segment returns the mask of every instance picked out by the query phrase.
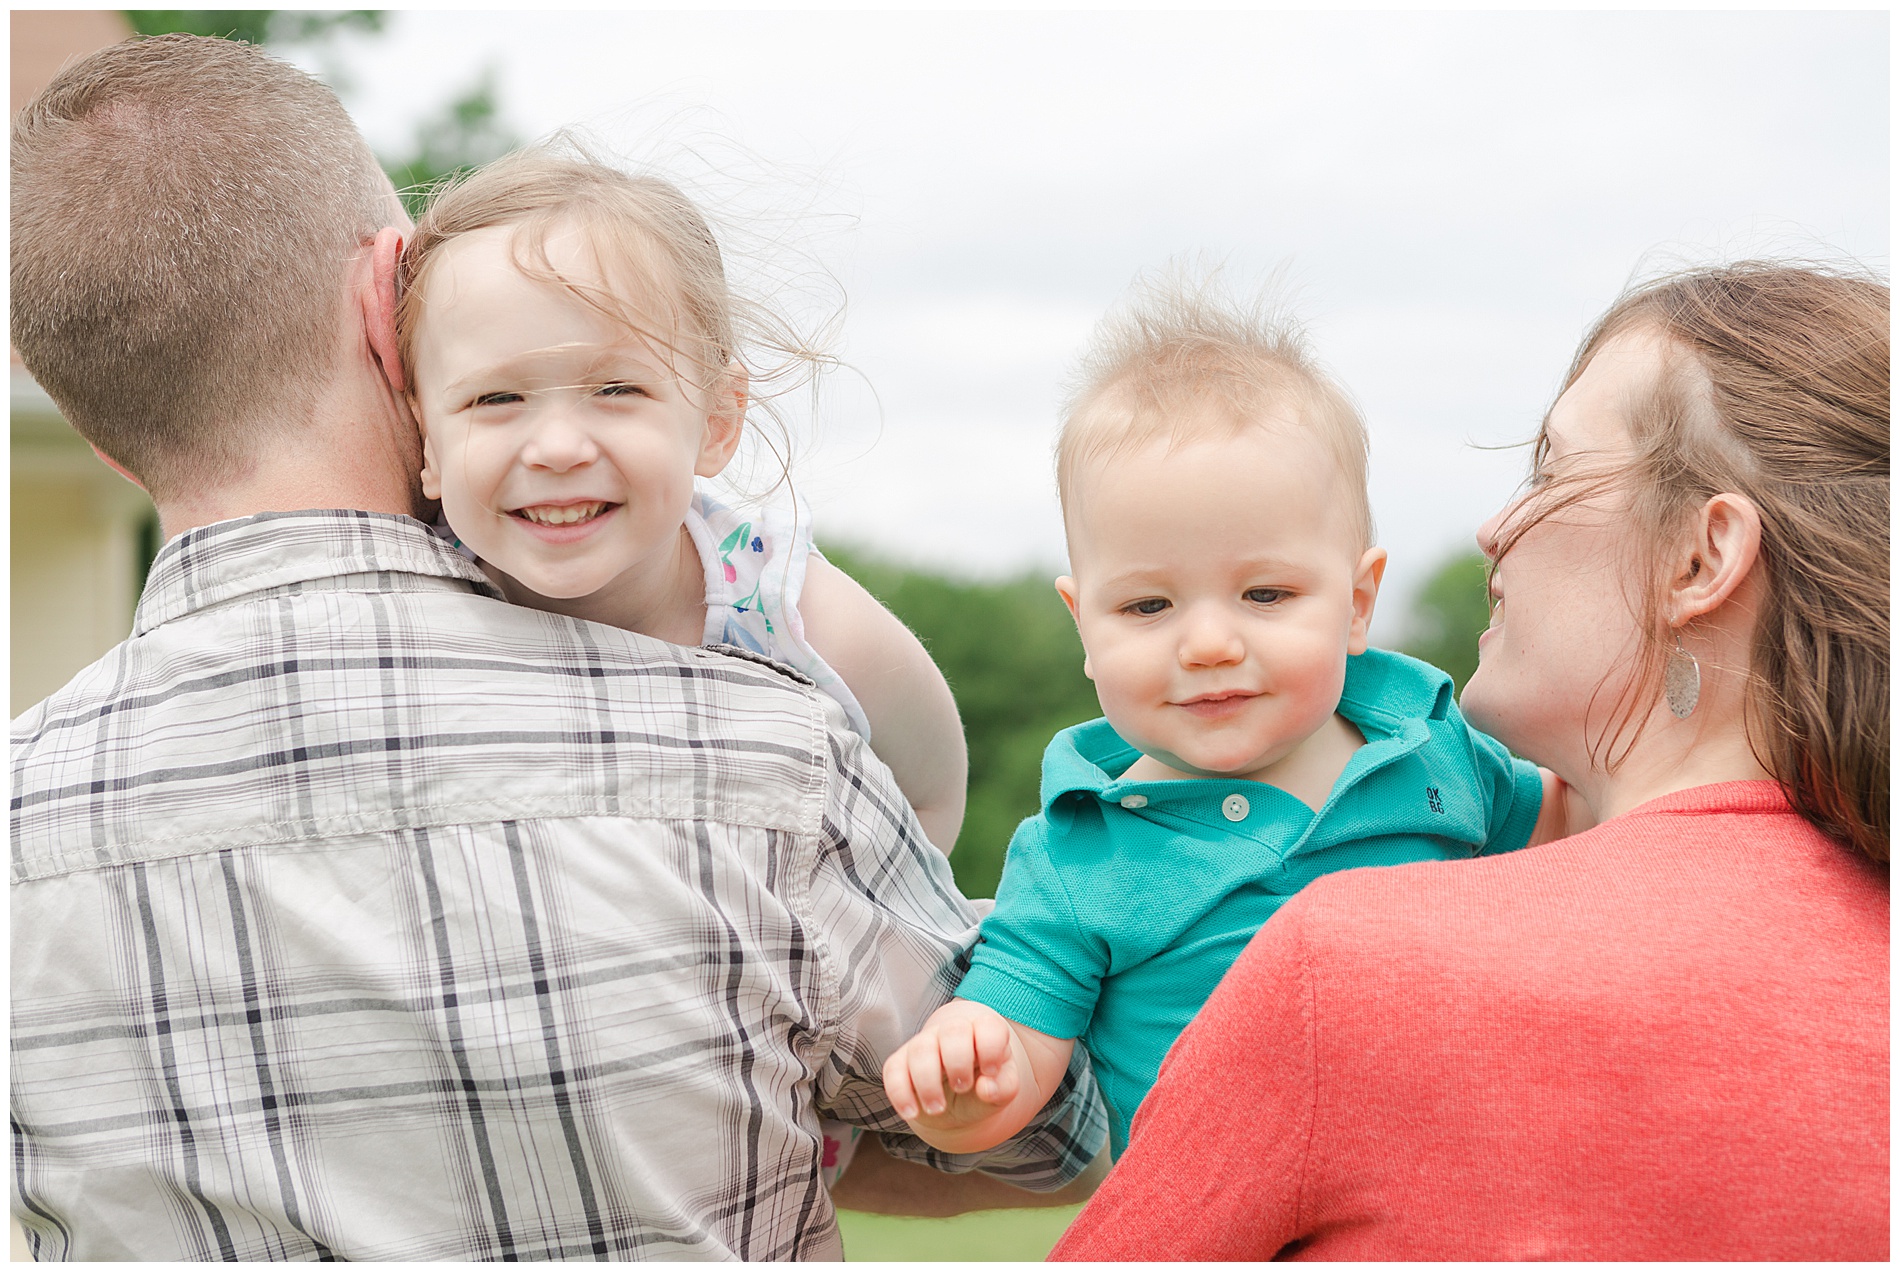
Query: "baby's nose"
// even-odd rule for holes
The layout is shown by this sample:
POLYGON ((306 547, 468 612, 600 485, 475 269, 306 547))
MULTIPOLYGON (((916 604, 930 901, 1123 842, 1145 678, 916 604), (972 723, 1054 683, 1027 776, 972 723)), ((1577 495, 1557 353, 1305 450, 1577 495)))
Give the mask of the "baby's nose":
POLYGON ((1213 615, 1194 614, 1184 626, 1179 654, 1182 665, 1190 667, 1222 665, 1240 661, 1246 652, 1235 626, 1213 615))

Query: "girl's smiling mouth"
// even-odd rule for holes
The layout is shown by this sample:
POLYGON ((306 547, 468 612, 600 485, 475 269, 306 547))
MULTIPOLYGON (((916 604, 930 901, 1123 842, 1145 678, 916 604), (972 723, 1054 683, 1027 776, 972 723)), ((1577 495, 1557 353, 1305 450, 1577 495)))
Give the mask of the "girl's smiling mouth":
POLYGON ((508 516, 543 543, 558 545, 576 543, 589 537, 607 522, 623 505, 601 500, 581 500, 572 502, 531 504, 510 510, 508 516))
POLYGON ((564 527, 592 521, 618 505, 596 500, 559 504, 550 503, 530 505, 511 510, 511 515, 544 527, 564 527))

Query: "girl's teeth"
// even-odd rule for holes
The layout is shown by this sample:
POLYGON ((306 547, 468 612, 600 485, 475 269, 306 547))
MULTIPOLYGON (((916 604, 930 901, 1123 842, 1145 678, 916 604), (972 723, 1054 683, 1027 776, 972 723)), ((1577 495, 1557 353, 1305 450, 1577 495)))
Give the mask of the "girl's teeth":
POLYGON ((550 525, 567 525, 590 519, 600 513, 606 505, 596 502, 587 504, 560 507, 544 506, 529 507, 521 510, 523 516, 539 524, 550 525))

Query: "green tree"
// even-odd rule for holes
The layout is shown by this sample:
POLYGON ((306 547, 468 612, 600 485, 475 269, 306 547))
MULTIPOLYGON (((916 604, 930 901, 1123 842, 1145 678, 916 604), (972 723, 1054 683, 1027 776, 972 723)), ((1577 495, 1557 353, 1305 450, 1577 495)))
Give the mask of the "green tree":
POLYGON ((380 34, 388 17, 384 11, 252 11, 220 10, 198 11, 167 10, 163 11, 123 11, 136 33, 143 35, 182 33, 237 40, 258 45, 305 43, 321 40, 346 29, 380 34))
POLYGON ((1451 674, 1459 692, 1476 668, 1478 659, 1477 639, 1489 623, 1488 568, 1484 557, 1475 551, 1457 554, 1440 564, 1416 597, 1406 628, 1408 634, 1401 651, 1434 665, 1451 674))
POLYGON ((378 156, 413 217, 419 216, 431 191, 453 176, 504 155, 521 144, 521 139, 507 126, 500 115, 493 67, 484 69, 473 84, 417 126, 411 157, 400 161, 378 156))
POLYGON ((825 556, 855 578, 917 633, 944 673, 957 700, 970 753, 969 798, 964 823, 951 859, 959 886, 969 896, 993 896, 1009 839, 1020 821, 1039 807, 1041 753, 1056 731, 1100 715, 1092 683, 1082 674, 1082 650, 1070 617, 1048 579, 1033 574, 998 582, 960 582, 924 571, 900 567, 856 551, 827 546, 825 556))
MULTIPOLYGON (((497 158, 520 145, 522 141, 503 120, 492 67, 482 70, 468 87, 417 125, 407 156, 378 155, 378 160, 403 198, 412 216, 418 215, 431 190, 455 174, 497 158)), ((137 34, 152 35, 180 32, 264 45, 322 47, 338 34, 350 31, 381 35, 388 19, 385 11, 167 11, 124 11, 137 34)), ((341 96, 348 97, 346 78, 339 67, 331 67, 324 76, 341 96)))

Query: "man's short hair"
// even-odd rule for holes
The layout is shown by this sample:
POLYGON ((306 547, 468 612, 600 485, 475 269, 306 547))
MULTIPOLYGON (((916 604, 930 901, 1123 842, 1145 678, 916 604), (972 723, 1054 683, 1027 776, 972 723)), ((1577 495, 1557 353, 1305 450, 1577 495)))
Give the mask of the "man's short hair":
POLYGON ((1367 488, 1368 444, 1364 421, 1351 399, 1311 355, 1299 327, 1264 294, 1245 304, 1227 297, 1213 272, 1197 277, 1175 269, 1138 278, 1126 300, 1101 321, 1071 383, 1056 449, 1058 487, 1066 510, 1080 469, 1162 438, 1173 446, 1210 435, 1232 435, 1253 427, 1278 426, 1311 429, 1338 463, 1363 548, 1375 541, 1367 488))
POLYGON ((331 89, 249 44, 185 35, 121 41, 67 67, 17 115, 12 129, 11 337, 24 362, 78 432, 157 491, 204 480, 245 462, 268 436, 292 431, 337 358, 337 325, 348 264, 357 249, 400 215, 376 161, 331 89))

